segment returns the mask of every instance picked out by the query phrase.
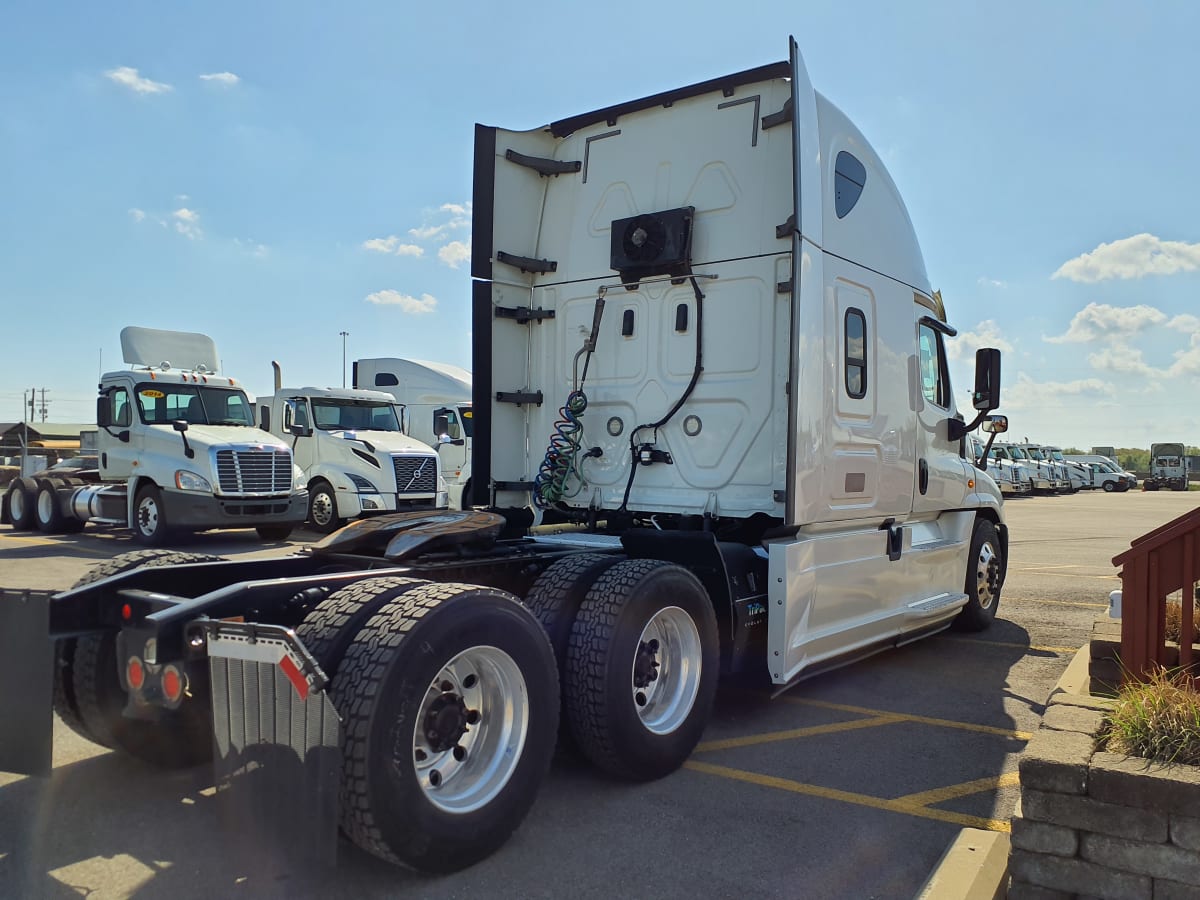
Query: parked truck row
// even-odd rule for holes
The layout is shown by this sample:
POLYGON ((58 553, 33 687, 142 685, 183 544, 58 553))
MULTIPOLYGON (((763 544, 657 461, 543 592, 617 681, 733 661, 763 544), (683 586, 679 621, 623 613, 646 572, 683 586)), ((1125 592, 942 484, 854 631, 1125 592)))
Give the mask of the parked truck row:
POLYGON ((987 458, 996 466, 995 476, 1005 496, 1040 495, 1071 493, 1086 489, 1101 489, 1107 492, 1126 491, 1137 483, 1136 476, 1121 470, 1112 459, 1092 454, 1085 455, 1065 454, 1059 447, 1026 442, 993 444, 987 458))
MULTIPOLYGON (((911 220, 882 160, 852 122, 812 86, 794 39, 787 59, 521 131, 478 125, 475 134, 471 407, 446 399, 426 414, 406 399, 412 419, 472 441, 470 495, 478 510, 393 512, 348 524, 314 546, 283 557, 232 561, 154 549, 113 559, 63 593, 6 592, 0 605, 0 769, 47 773, 52 709, 86 739, 164 765, 190 764, 212 752, 223 784, 296 804, 300 812, 272 816, 310 856, 332 851, 338 829, 379 858, 433 872, 464 868, 499 848, 529 811, 562 729, 588 761, 618 779, 653 780, 682 766, 706 727, 719 676, 736 674, 775 693, 837 666, 951 627, 985 629, 997 615, 1010 539, 986 444, 977 461, 963 450, 972 429, 1001 435, 999 351, 977 350, 971 408, 958 413, 944 342, 956 332, 928 277, 911 220)), ((383 442, 342 412, 391 421, 380 400, 281 388, 265 406, 275 434, 258 438, 286 468, 290 516, 307 507, 308 490, 292 461, 306 440, 384 471, 383 442)), ((128 375, 127 403, 176 395, 183 378, 128 375)), ((200 435, 149 423, 155 439, 182 445, 200 435)), ((124 426, 115 406, 104 418, 110 454, 124 426)), ((389 387, 360 367, 357 389, 389 387)), ((191 475, 177 475, 175 490, 200 487, 191 475)))

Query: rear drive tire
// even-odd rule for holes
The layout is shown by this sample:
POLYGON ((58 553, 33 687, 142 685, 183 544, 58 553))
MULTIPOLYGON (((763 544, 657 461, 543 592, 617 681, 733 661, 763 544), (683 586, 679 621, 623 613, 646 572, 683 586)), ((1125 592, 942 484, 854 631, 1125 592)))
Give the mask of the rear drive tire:
POLYGON ((329 534, 337 530, 342 523, 338 515, 338 508, 336 494, 331 485, 324 481, 316 481, 310 489, 308 520, 308 525, 310 529, 322 534, 329 534))
POLYGON ((18 478, 12 482, 7 495, 8 499, 10 520, 14 531, 24 531, 31 530, 34 526, 34 513, 37 489, 36 483, 31 478, 18 478))
POLYGON ((64 517, 55 485, 47 479, 38 483, 34 509, 37 529, 44 534, 58 534, 64 532, 64 517))
POLYGON ((341 808, 343 830, 362 848, 384 859, 429 872, 457 871, 483 859, 503 844, 529 811, 553 755, 558 719, 559 698, 553 654, 541 625, 512 595, 489 587, 433 583, 416 587, 385 603, 355 636, 332 683, 333 701, 343 719, 343 769, 341 808))
POLYGON ((999 539, 994 525, 988 519, 977 519, 971 542, 964 590, 968 596, 968 601, 953 622, 955 629, 965 631, 981 631, 989 628, 997 613, 1003 581, 1004 563, 999 539))
MULTIPOLYGON (((127 719, 122 715, 127 696, 119 681, 114 632, 108 632, 57 641, 53 708, 66 725, 82 737, 109 749, 118 749, 151 764, 167 767, 193 766, 211 757, 212 737, 207 678, 193 682, 192 691, 177 710, 166 712, 158 722, 127 719)), ((221 556, 161 550, 144 550, 121 554, 93 568, 73 585, 77 588, 133 569, 168 566, 197 562, 222 561, 221 556)))
POLYGON ((155 484, 144 484, 136 493, 134 511, 133 534, 137 541, 148 546, 157 547, 167 543, 170 537, 170 530, 163 505, 162 492, 155 484))
POLYGON ((656 560, 625 560, 604 571, 587 595, 571 628, 565 684, 565 705, 573 737, 584 754, 601 769, 631 780, 653 780, 678 769, 696 746, 707 724, 717 684, 719 657, 719 637, 714 610, 705 588, 693 574, 678 565, 656 560))

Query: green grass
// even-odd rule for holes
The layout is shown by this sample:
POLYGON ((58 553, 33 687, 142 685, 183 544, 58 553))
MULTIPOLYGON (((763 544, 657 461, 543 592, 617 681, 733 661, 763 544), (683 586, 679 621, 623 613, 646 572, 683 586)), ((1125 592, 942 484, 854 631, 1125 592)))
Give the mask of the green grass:
MULTIPOLYGON (((1179 644, 1186 643, 1180 640, 1182 629, 1182 607, 1179 601, 1167 601, 1165 615, 1165 635, 1167 640, 1179 644)), ((1193 611, 1192 635, 1191 644, 1200 643, 1200 611, 1193 611)))
POLYGON ((1116 705, 1106 721, 1105 729, 1101 736, 1102 745, 1110 751, 1166 763, 1200 765, 1200 694, 1186 675, 1162 670, 1144 683, 1127 682, 1118 693, 1116 705))

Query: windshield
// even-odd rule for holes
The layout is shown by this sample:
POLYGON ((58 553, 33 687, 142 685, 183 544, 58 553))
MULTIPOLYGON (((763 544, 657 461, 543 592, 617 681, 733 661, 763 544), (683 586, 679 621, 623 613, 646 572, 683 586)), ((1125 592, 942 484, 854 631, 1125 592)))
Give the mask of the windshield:
POLYGON ((1058 450, 1050 451, 1050 456, 1057 461, 1064 461, 1064 457, 1062 452, 1058 450))
POLYGON ((1045 461, 1045 458, 1041 451, 1035 448, 1030 448, 1026 451, 1029 457, 1029 458, 1040 461, 1045 461))
POLYGON ((463 431, 465 437, 472 437, 473 433, 473 412, 471 406, 460 406, 459 408, 463 431))
POLYGON ((1022 449, 1014 447, 1009 449, 1013 460, 1025 460, 1029 458, 1022 449))
POLYGON ((327 431, 339 431, 346 430, 400 432, 401 428, 394 404, 384 401, 340 398, 312 397, 311 402, 315 428, 327 431))
POLYGON ((239 389, 222 388, 200 385, 176 385, 154 382, 139 384, 136 389, 137 401, 142 421, 146 424, 170 424, 181 419, 193 424, 224 425, 254 427, 253 411, 244 392, 239 389))

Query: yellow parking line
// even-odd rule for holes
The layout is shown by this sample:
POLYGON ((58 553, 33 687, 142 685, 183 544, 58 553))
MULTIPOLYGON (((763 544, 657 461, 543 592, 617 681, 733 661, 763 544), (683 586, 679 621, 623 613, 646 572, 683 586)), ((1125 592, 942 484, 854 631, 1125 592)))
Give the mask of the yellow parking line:
POLYGON ((903 720, 899 717, 890 715, 882 715, 876 717, 840 722, 776 732, 749 735, 733 738, 710 741, 698 744, 696 752, 707 752, 782 741, 891 724, 903 720))
POLYGON ((895 802, 919 806, 929 806, 970 795, 1019 785, 1019 772, 1009 772, 1004 774, 911 794, 895 798, 895 802))
POLYGON ((876 717, 893 717, 900 721, 911 722, 1006 737, 1024 741, 1031 740, 1032 732, 1007 729, 971 723, 861 707, 803 698, 783 696, 778 699, 786 702, 856 713, 876 717))
POLYGON ((941 636, 941 640, 978 644, 1019 649, 1046 653, 1065 654, 1073 654, 1078 651, 1079 647, 1062 647, 1038 645, 1029 645, 1013 642, 992 641, 975 638, 941 636))
POLYGON ((683 765, 687 769, 733 780, 809 796, 945 822, 962 826, 1006 833, 1011 829, 1008 821, 979 817, 926 807, 901 800, 890 800, 786 779, 693 760, 689 760, 683 765))

